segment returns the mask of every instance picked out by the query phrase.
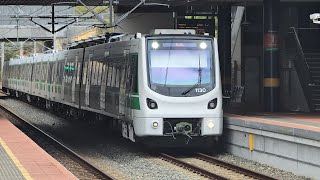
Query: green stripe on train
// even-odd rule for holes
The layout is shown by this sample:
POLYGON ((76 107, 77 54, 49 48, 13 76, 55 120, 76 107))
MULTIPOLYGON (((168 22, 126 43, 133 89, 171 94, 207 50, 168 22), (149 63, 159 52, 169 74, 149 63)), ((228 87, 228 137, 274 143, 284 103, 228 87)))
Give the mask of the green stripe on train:
POLYGON ((140 110, 140 106, 139 97, 131 97, 131 109, 140 110))

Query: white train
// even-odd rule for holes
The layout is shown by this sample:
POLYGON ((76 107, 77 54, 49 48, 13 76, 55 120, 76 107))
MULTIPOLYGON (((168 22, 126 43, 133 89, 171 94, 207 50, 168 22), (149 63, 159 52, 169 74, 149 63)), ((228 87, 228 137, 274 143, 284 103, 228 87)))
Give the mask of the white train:
POLYGON ((139 32, 133 37, 124 35, 111 37, 107 43, 67 50, 59 52, 16 59, 4 63, 3 90, 15 96, 27 99, 28 101, 76 118, 95 119, 110 121, 121 126, 123 136, 133 141, 139 139, 156 141, 161 139, 165 142, 176 144, 181 140, 190 143, 210 137, 217 137, 222 134, 223 120, 221 85, 217 41, 209 35, 195 35, 193 31, 179 30, 156 30, 154 34, 142 36, 139 32))

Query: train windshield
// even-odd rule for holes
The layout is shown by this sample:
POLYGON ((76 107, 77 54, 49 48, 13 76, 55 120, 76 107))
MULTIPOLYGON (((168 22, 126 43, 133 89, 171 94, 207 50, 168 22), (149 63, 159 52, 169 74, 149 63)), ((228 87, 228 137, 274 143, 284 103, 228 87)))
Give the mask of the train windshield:
POLYGON ((213 47, 211 39, 199 40, 173 39, 161 39, 157 40, 153 39, 147 41, 148 51, 148 60, 149 84, 151 89, 163 95, 179 97, 180 96, 198 96, 206 93, 213 89, 215 84, 214 79, 213 47))

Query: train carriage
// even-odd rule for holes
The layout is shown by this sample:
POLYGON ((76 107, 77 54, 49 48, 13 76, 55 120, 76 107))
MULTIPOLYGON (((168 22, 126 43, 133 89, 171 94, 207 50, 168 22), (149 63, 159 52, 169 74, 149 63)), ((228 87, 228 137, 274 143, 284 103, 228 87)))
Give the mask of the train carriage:
POLYGON ((123 136, 133 141, 137 139, 160 138, 168 140, 186 139, 202 139, 206 137, 217 137, 222 134, 222 100, 218 53, 216 40, 209 36, 190 34, 190 31, 180 30, 161 30, 153 34, 142 36, 138 33, 134 36, 121 35, 109 38, 109 42, 88 47, 73 49, 31 57, 17 59, 5 63, 3 85, 11 94, 18 93, 31 96, 30 100, 35 99, 42 99, 35 102, 44 104, 48 108, 52 108, 68 115, 77 117, 82 116, 88 119, 110 120, 110 116, 113 122, 119 122, 123 136), (17 86, 17 79, 25 81, 17 86), (15 73, 18 68, 22 73, 15 73))

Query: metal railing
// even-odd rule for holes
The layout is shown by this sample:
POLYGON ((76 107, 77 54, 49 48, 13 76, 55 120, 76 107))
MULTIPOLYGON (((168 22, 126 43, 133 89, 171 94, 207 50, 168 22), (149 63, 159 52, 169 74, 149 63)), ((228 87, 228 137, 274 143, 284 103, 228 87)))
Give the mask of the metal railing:
MULTIPOLYGON (((312 91, 311 87, 313 84, 310 72, 310 68, 306 60, 305 54, 302 47, 296 28, 292 27, 290 27, 288 32, 289 38, 293 38, 294 42, 294 48, 296 53, 296 57, 293 60, 298 77, 303 90, 304 95, 307 101, 310 111, 314 111, 314 110, 312 102, 312 91)), ((287 43, 287 46, 292 45, 289 43, 287 43)))

